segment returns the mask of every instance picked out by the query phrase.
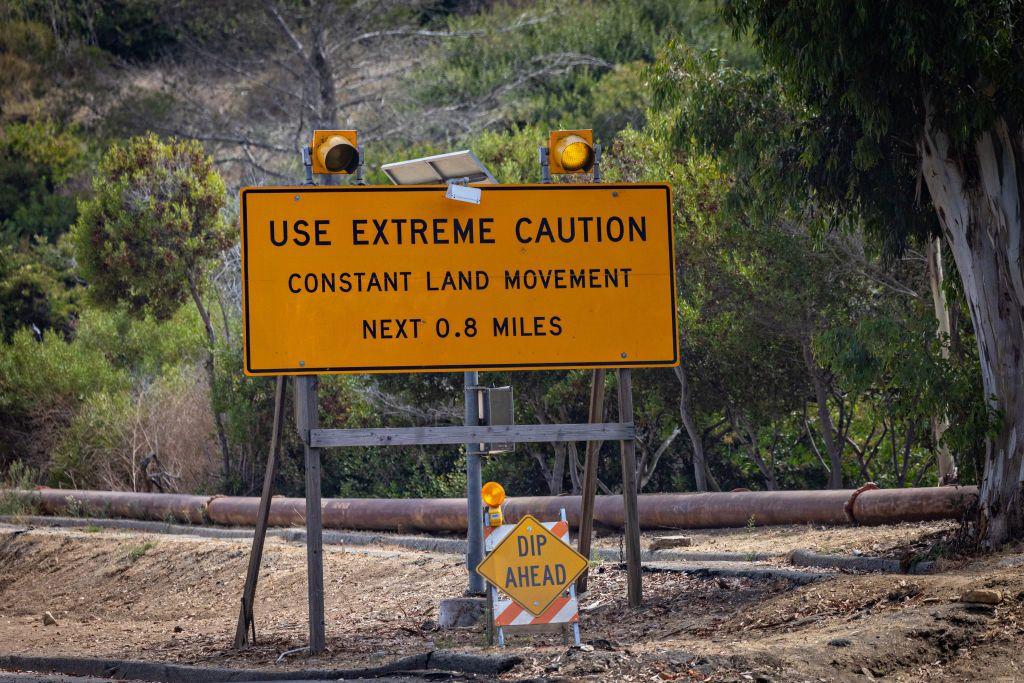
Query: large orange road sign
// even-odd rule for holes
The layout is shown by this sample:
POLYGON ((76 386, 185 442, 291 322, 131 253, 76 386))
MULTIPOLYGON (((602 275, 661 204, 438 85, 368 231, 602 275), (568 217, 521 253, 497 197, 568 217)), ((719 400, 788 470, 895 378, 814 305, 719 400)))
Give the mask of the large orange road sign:
POLYGON ((480 205, 449 200, 441 186, 375 187, 288 187, 246 188, 241 191, 242 272, 244 289, 245 373, 255 375, 429 371, 477 369, 526 369, 671 366, 678 362, 673 244, 670 192, 667 185, 485 185, 480 205))
POLYGON ((488 581, 533 615, 540 616, 574 582, 588 565, 587 559, 565 543, 531 515, 525 515, 511 531, 477 567, 476 571, 488 581))

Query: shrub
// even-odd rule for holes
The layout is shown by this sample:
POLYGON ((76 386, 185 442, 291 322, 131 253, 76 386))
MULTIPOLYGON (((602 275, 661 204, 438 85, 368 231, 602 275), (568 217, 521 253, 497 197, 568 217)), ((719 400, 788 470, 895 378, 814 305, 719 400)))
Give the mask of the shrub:
POLYGON ((235 231, 221 217, 226 200, 225 185, 198 141, 164 141, 152 134, 113 146, 101 161, 93 182, 94 197, 79 204, 80 215, 75 228, 76 252, 92 298, 104 307, 124 303, 133 315, 151 314, 161 321, 170 318, 200 285, 204 265, 229 246, 235 231))
POLYGON ((49 474, 51 483, 81 488, 140 491, 147 490, 160 491, 161 487, 147 485, 141 463, 148 457, 156 455, 156 460, 150 466, 150 473, 159 470, 167 474, 162 486, 163 490, 193 492, 211 488, 217 467, 207 384, 194 366, 174 369, 154 382, 140 383, 133 391, 99 392, 89 398, 55 447, 49 474))
POLYGON ((63 431, 74 420, 82 401, 99 391, 111 393, 127 388, 128 378, 124 372, 112 367, 101 352, 66 340, 56 333, 45 333, 40 342, 25 328, 13 335, 11 344, 0 345, 0 464, 19 458, 29 466, 40 471, 46 470, 50 452, 63 431))

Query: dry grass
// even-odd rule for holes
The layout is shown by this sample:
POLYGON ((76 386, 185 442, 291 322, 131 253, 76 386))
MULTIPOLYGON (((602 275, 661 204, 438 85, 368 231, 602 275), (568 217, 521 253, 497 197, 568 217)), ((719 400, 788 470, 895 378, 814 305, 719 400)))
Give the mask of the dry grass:
POLYGON ((117 426, 118 432, 112 442, 116 446, 93 454, 95 479, 82 486, 116 490, 140 491, 146 489, 139 463, 150 454, 156 454, 161 469, 168 474, 169 491, 199 491, 217 477, 218 465, 213 420, 210 408, 209 388, 202 373, 191 369, 176 378, 156 382, 140 389, 133 397, 130 409, 117 426))

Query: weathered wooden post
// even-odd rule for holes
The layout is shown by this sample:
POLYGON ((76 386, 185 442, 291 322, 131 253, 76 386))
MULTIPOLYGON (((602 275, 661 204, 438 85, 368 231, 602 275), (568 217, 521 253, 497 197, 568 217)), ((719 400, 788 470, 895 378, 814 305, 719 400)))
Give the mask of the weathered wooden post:
POLYGON ((314 376, 296 376, 294 383, 296 424, 304 443, 305 465, 307 576, 309 612, 309 650, 311 654, 321 653, 325 648, 325 628, 322 545, 321 475, 320 448, 313 447, 311 440, 311 431, 319 428, 317 393, 318 378, 314 376))
MULTIPOLYGON (((600 449, 602 441, 591 441, 586 443, 586 450, 583 482, 581 496, 581 507, 578 545, 579 553, 589 560, 591 556, 591 550, 593 531, 594 510, 600 449)), ((588 414, 588 422, 592 424, 602 423, 604 412, 605 378, 606 372, 603 368, 592 372, 592 382, 588 414)), ((588 570, 584 570, 577 582, 577 592, 582 593, 587 591, 588 570)))
MULTIPOLYGON (((620 441, 622 469, 625 542, 627 573, 627 593, 629 605, 633 607, 639 607, 642 601, 642 592, 640 530, 638 512, 638 491, 636 474, 635 437, 620 441)), ((626 424, 633 424, 633 409, 631 369, 618 369, 618 378, 619 422, 626 424)))
POLYGON ((278 376, 276 380, 272 435, 265 471, 260 504, 247 571, 234 643, 235 648, 242 648, 248 641, 248 634, 251 627, 253 643, 255 641, 255 629, 253 606, 260 568, 270 509, 273 479, 276 475, 276 462, 280 448, 284 408, 285 376, 278 376))

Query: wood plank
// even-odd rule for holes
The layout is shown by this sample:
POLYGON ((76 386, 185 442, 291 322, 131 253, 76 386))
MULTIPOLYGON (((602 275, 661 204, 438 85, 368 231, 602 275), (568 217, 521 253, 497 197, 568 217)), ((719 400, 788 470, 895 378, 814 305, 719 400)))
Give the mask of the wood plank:
POLYGON ((512 442, 618 441, 635 439, 635 429, 632 424, 612 423, 597 424, 463 426, 357 429, 312 429, 310 433, 310 445, 317 448, 349 446, 390 446, 512 442))
MULTIPOLYGON (((640 529, 638 513, 638 493, 635 448, 635 441, 631 438, 620 442, 623 488, 623 498, 625 525, 625 549, 627 569, 627 596, 629 605, 634 608, 640 607, 642 600, 642 590, 640 529)), ((631 369, 618 369, 619 422, 633 424, 633 405, 631 369)))
MULTIPOLYGON (((597 486, 597 474, 601 441, 587 441, 582 491, 581 512, 578 545, 579 553, 590 560, 593 529, 595 497, 597 486)), ((597 368, 592 374, 592 381, 588 417, 589 423, 600 423, 604 416, 605 378, 606 370, 597 368)), ((579 594, 587 591, 588 572, 586 568, 577 581, 576 589, 579 594)))
MULTIPOLYGON (((309 633, 309 649, 311 654, 321 654, 325 648, 324 592, 323 583, 321 484, 320 450, 307 442, 305 446, 306 522, 307 572, 309 633)), ((317 377, 295 377, 295 396, 297 404, 302 403, 301 409, 297 405, 296 412, 300 434, 307 435, 318 427, 317 377)))

